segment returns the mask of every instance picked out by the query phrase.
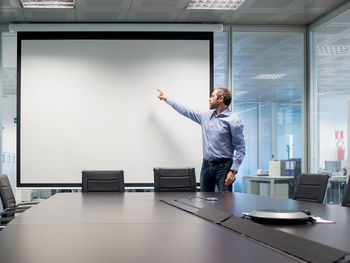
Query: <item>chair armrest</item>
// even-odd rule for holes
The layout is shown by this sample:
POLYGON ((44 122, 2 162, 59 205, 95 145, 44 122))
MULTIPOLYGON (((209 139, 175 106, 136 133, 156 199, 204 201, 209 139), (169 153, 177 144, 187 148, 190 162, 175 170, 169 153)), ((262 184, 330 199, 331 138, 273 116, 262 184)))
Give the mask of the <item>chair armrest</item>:
POLYGON ((3 210, 0 214, 0 222, 1 224, 5 223, 5 224, 14 219, 15 217, 14 218, 14 213, 12 212, 8 212, 10 211, 3 210))
POLYGON ((9 214, 13 213, 11 214, 17 213, 21 213, 27 210, 23 208, 17 209, 19 208, 8 208, 6 209, 1 213, 4 214, 9 214))
POLYGON ((23 202, 25 203, 21 203, 17 204, 17 207, 22 206, 30 206, 38 204, 40 202, 23 202))
POLYGON ((7 223, 14 219, 16 217, 0 217, 0 223, 7 223))
POLYGON ((30 208, 33 206, 26 206, 22 205, 24 206, 16 206, 16 208, 14 209, 19 210, 25 210, 30 208))

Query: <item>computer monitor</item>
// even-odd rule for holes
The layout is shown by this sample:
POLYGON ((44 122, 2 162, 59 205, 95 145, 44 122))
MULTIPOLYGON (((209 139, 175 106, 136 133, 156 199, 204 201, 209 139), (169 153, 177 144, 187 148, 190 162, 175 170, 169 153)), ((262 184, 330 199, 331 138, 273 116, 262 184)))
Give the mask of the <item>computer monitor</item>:
POLYGON ((341 161, 325 161, 325 170, 327 170, 333 172, 337 172, 341 170, 341 161))

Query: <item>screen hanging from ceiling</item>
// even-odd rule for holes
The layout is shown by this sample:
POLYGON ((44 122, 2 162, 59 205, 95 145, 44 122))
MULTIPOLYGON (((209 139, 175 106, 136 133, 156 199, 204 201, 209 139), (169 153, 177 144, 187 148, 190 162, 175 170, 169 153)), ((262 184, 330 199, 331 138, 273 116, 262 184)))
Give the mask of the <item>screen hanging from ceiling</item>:
POLYGON ((180 115, 165 103, 158 100, 156 89, 161 89, 171 98, 198 110, 208 110, 208 97, 213 87, 213 33, 201 32, 94 32, 18 32, 18 80, 17 167, 17 187, 80 187, 82 170, 124 170, 124 179, 127 186, 151 186, 153 182, 153 167, 195 167, 198 182, 202 156, 201 133, 199 125, 180 115))

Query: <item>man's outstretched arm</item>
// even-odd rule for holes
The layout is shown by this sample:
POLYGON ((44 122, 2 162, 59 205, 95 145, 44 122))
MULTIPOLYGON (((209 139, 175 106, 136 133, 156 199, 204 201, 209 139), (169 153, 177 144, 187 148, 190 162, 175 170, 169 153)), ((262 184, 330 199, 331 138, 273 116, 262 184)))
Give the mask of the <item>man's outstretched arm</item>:
POLYGON ((157 89, 157 90, 159 93, 157 97, 161 100, 165 101, 168 104, 172 107, 178 112, 188 118, 201 125, 201 113, 195 110, 193 110, 177 102, 170 100, 161 90, 157 89))

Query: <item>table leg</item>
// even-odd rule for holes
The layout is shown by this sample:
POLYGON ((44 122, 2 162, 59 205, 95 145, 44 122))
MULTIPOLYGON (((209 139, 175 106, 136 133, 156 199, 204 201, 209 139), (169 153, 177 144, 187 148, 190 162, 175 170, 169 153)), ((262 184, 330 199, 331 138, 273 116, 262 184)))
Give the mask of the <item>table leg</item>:
POLYGON ((242 193, 245 193, 245 178, 243 175, 242 180, 242 193))
POLYGON ((270 181, 270 196, 273 197, 274 197, 275 193, 274 195, 274 185, 275 181, 276 180, 272 179, 270 181))

